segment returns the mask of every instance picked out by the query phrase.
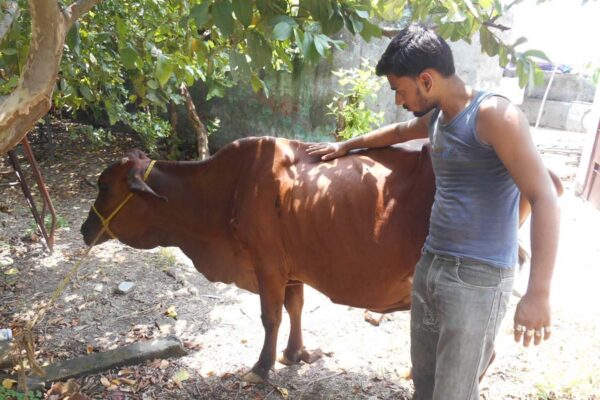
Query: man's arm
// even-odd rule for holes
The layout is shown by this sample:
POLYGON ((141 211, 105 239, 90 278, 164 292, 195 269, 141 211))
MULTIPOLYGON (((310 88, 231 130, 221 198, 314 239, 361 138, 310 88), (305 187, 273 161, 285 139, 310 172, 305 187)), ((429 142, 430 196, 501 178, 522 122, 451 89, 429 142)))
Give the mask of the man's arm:
POLYGON ((515 330, 515 340, 520 341, 523 334, 523 344, 528 347, 533 337, 535 345, 550 337, 551 315, 549 299, 551 280, 555 262, 558 243, 560 217, 557 196, 553 184, 530 135, 528 122, 520 110, 504 98, 492 97, 483 103, 479 112, 477 130, 480 139, 492 146, 514 180, 522 194, 531 203, 531 270, 527 290, 517 307, 514 319, 515 325, 524 326, 528 332, 535 331, 534 336, 515 330))
POLYGON ((432 112, 424 116, 400 123, 392 124, 379 128, 364 135, 350 139, 346 141, 337 143, 318 143, 310 145, 307 150, 308 155, 318 155, 324 161, 333 159, 345 155, 349 150, 360 148, 374 148, 390 146, 390 145, 416 139, 428 137, 428 125, 432 112))

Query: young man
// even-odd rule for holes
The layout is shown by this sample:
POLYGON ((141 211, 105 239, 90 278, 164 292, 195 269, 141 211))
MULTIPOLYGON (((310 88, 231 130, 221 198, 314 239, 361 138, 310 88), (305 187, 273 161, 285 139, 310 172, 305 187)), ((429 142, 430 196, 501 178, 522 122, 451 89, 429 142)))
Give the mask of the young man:
POLYGON ((411 314, 411 355, 416 399, 479 400, 478 380, 491 361, 494 341, 511 295, 518 248, 517 237, 519 196, 524 194, 531 204, 531 272, 527 291, 518 304, 514 318, 515 340, 527 346, 532 342, 537 345, 551 336, 549 293, 558 240, 559 212, 554 187, 531 138, 527 121, 518 108, 502 97, 470 88, 455 73, 452 53, 447 43, 433 32, 420 25, 412 25, 402 31, 392 40, 377 65, 377 74, 386 76, 395 95, 396 104, 414 113, 415 118, 407 122, 389 125, 345 142, 316 144, 309 147, 308 153, 328 160, 345 155, 350 149, 380 147, 419 138, 429 138, 432 146, 432 161, 436 178, 436 193, 431 215, 429 234, 414 275, 411 314))

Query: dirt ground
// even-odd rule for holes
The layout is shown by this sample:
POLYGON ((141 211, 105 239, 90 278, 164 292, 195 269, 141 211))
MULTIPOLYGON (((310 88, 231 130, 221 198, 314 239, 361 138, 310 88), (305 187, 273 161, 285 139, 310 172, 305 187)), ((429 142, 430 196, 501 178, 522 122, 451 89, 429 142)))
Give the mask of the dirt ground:
MULTIPOLYGON (((305 343, 309 349, 321 348, 325 355, 315 363, 286 367, 277 363, 268 384, 243 386, 239 377, 256 362, 263 340, 258 297, 233 286, 210 283, 200 275, 178 249, 168 248, 140 251, 112 241, 96 247, 57 302, 36 329, 38 360, 44 363, 112 349, 126 344, 176 333, 191 353, 186 357, 121 368, 74 380, 81 393, 93 399, 410 399, 413 384, 405 378, 409 367, 409 313, 400 312, 384 316, 378 327, 366 321, 364 310, 333 304, 324 296, 307 287, 303 319, 305 343), (125 296, 113 292, 121 281, 135 282, 134 290, 125 296)), ((524 293, 528 269, 521 271, 511 305, 497 342, 497 358, 483 382, 481 399, 600 399, 600 308, 595 294, 600 276, 600 242, 597 231, 600 224, 600 212, 573 194, 573 183, 585 135, 576 133, 541 130, 534 135, 545 161, 559 174, 567 190, 561 199, 562 213, 561 241, 552 297, 554 316, 553 338, 542 346, 525 349, 512 342, 512 317, 519 293, 524 293)), ((3 159, 0 169, 0 328, 30 317, 45 302, 85 249, 79 230, 97 193, 89 183, 95 182, 99 173, 137 143, 118 136, 110 147, 96 148, 88 142, 70 138, 63 125, 55 125, 56 157, 51 162, 46 144, 34 144, 36 156, 60 217, 54 252, 50 254, 41 242, 11 167, 3 159)), ((278 342, 279 351, 285 347, 289 324, 285 315, 278 342)), ((29 165, 21 161, 32 186, 29 165)), ((527 242, 527 229, 522 230, 523 241, 527 242)))

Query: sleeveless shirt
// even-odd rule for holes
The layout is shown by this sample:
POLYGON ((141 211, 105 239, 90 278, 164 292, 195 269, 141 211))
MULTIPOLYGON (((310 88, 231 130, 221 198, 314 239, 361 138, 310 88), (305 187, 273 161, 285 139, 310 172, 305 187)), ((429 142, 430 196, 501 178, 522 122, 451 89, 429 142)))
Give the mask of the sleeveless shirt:
POLYGON ((430 220, 430 229, 425 244, 425 249, 436 254, 443 254, 482 261, 496 267, 508 269, 514 267, 517 261, 518 245, 518 209, 520 193, 515 183, 492 147, 480 140, 476 132, 478 110, 482 101, 496 94, 485 92, 476 92, 471 103, 448 123, 444 124, 441 119, 441 109, 435 109, 429 124, 429 137, 432 147, 432 161, 436 184, 436 192, 430 220))

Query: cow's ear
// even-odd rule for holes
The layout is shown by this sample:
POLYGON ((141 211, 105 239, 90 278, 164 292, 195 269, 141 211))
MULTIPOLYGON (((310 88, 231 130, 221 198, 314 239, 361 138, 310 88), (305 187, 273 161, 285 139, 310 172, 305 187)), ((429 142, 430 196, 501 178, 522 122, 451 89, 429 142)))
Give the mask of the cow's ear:
POLYGON ((169 201, 167 197, 159 195, 137 174, 132 171, 128 177, 128 184, 131 191, 136 192, 140 192, 149 194, 157 198, 166 202, 169 201))

